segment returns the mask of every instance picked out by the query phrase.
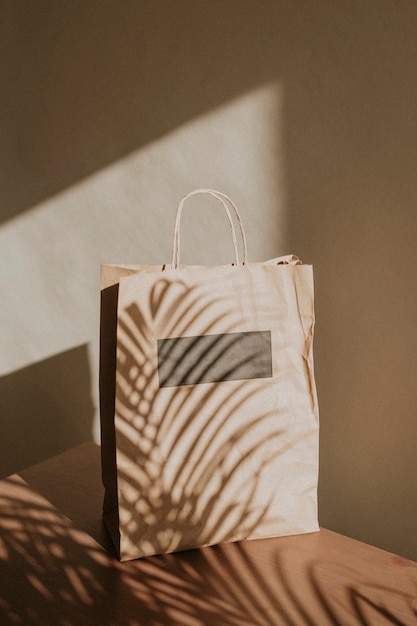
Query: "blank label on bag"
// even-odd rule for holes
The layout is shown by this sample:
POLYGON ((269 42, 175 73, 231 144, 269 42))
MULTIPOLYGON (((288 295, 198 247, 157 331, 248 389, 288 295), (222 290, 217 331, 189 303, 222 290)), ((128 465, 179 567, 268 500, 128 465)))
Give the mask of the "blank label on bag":
POLYGON ((257 331, 176 338, 159 339, 157 343, 158 353, 159 387, 168 387, 260 378, 271 378, 272 372, 271 331, 257 331))

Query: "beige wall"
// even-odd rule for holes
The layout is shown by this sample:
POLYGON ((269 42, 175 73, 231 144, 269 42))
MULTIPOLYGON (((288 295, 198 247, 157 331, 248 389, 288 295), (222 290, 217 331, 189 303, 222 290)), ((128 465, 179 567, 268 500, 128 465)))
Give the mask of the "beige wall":
MULTIPOLYGON (((1 45, 0 242, 0 391, 2 402, 1 470, 4 475, 90 437, 97 439, 98 275, 100 262, 169 262, 173 213, 179 197, 197 186, 213 186, 235 197, 246 225, 252 261, 292 252, 315 266, 317 319, 315 349, 321 421, 320 524, 417 560, 416 400, 417 348, 415 286, 417 282, 417 116, 416 46, 417 6, 411 2, 282 2, 215 1, 209 2, 3 2, 0 24, 1 45)), ((205 205, 198 205, 185 216, 185 260, 224 263, 230 256, 228 233, 217 208, 208 216, 205 205)))

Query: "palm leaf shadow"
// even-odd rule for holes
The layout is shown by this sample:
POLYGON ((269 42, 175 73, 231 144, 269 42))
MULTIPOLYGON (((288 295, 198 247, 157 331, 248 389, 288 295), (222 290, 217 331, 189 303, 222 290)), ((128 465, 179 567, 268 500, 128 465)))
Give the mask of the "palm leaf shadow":
POLYGON ((280 582, 270 578, 265 573, 247 568, 242 555, 242 550, 239 544, 210 547, 202 550, 173 555, 168 554, 143 560, 140 565, 144 575, 142 578, 149 604, 160 607, 160 623, 157 619, 150 626, 162 623, 182 623, 231 626, 276 626, 280 624, 292 626, 291 622, 278 619, 281 615, 277 608, 277 593, 271 604, 268 591, 273 595, 273 588, 280 582))
MULTIPOLYGON (((380 600, 372 597, 376 591, 383 592, 386 597, 393 593, 392 589, 373 586, 371 589, 356 589, 352 588, 350 591, 351 602, 361 620, 361 623, 366 626, 369 622, 363 609, 366 605, 368 609, 367 614, 372 613, 372 619, 375 624, 378 620, 383 619, 389 623, 396 626, 407 626, 412 622, 405 622, 396 615, 392 610, 387 607, 385 603, 381 604, 380 600)), ((396 596, 402 596, 405 601, 411 605, 416 598, 395 590, 396 596)), ((414 621, 417 617, 415 609, 413 611, 414 615, 412 619, 414 621)))
POLYGON ((415 623, 414 596, 401 590, 401 582, 384 585, 357 584, 356 588, 352 588, 352 579, 360 579, 362 564, 358 564, 355 570, 337 563, 337 576, 332 570, 332 562, 306 558, 302 539, 294 537, 290 547, 285 539, 278 549, 280 539, 276 539, 277 552, 269 542, 270 550, 256 548, 262 541, 221 545, 181 554, 153 557, 141 561, 146 582, 148 596, 152 605, 160 606, 164 616, 173 623, 192 623, 208 625, 241 626, 341 626, 348 623, 369 626, 380 623, 407 626, 415 623), (387 608, 390 597, 396 598, 391 608, 387 608))
MULTIPOLYGON (((392 572, 389 573, 391 584, 371 583, 366 581, 366 573, 364 582, 359 582, 358 573, 364 574, 361 570, 362 564, 358 564, 356 570, 350 566, 338 567, 338 575, 342 578, 345 597, 345 609, 343 610, 329 591, 328 584, 323 575, 332 577, 332 563, 310 562, 307 571, 308 579, 318 605, 323 613, 323 619, 336 626, 340 625, 349 616, 360 626, 368 626, 381 623, 399 626, 410 626, 415 623, 416 615, 415 605, 416 596, 403 590, 401 581, 392 581, 392 572), (352 580, 357 581, 354 585, 352 580), (397 600, 401 599, 401 603, 397 600)), ((292 597, 295 604, 300 601, 293 589, 292 597)), ((290 585, 287 581, 286 590, 291 589, 290 585)))
MULTIPOLYGON (((107 615, 105 626, 116 626, 117 621, 112 618, 113 611, 106 587, 113 564, 94 540, 74 527, 69 519, 32 490, 24 481, 15 476, 1 482, 0 505, 0 572, 2 584, 0 594, 0 623, 5 624, 41 624, 45 626, 64 626, 70 623, 84 625, 96 623, 97 607, 104 607, 107 615)), ((126 602, 126 612, 133 620, 138 607, 133 610, 126 602)), ((118 574, 114 569, 115 581, 118 574)))
MULTIPOLYGON (((261 427, 274 416, 272 410, 257 412, 225 437, 224 430, 226 423, 229 430, 232 416, 245 410, 245 405, 264 393, 265 384, 258 380, 256 385, 248 385, 248 381, 234 381, 232 391, 226 397, 217 384, 180 386, 169 402, 161 406, 157 364, 152 355, 155 349, 154 322, 156 317, 166 336, 180 337, 189 335, 194 323, 203 315, 207 321, 199 331, 199 335, 209 335, 221 323, 222 333, 231 333, 237 328, 228 311, 217 313, 218 298, 202 299, 198 290, 186 286, 179 281, 174 284, 162 278, 156 282, 150 294, 148 312, 143 313, 136 301, 119 313, 118 346, 118 372, 116 382, 116 413, 118 447, 122 449, 123 467, 118 468, 119 482, 130 495, 119 501, 129 542, 137 546, 143 555, 181 550, 220 541, 228 541, 251 534, 267 516, 272 496, 268 496, 261 506, 255 500, 262 471, 285 451, 281 430, 269 428, 266 436, 261 427), (262 460, 245 481, 238 480, 240 472, 256 453, 260 457, 264 448, 262 460), (168 481, 164 471, 164 463, 175 456, 177 461, 168 481), (218 497, 227 491, 232 496, 231 501, 219 508, 218 497), (200 412, 206 415, 199 425, 196 416, 200 412)), ((207 365, 199 371, 201 382, 210 366, 210 358, 206 353, 207 365)))
MULTIPOLYGON (((166 555, 144 559, 140 564, 145 575, 143 578, 150 604, 161 607, 161 623, 165 623, 164 618, 170 623, 180 624, 185 623, 217 626, 220 622, 224 626, 316 626, 330 623, 325 620, 321 622, 315 621, 307 609, 301 612, 298 605, 307 605, 302 597, 297 598, 295 607, 284 584, 286 574, 276 569, 273 557, 267 565, 263 560, 251 555, 257 551, 250 551, 246 542, 219 545, 197 551, 173 555, 166 555)), ((300 586, 297 582, 294 586, 294 597, 299 591, 300 586)), ((151 626, 159 624, 158 619, 151 626)), ((343 625, 343 621, 338 621, 339 626, 343 625)))
POLYGON ((213 626, 313 626, 353 624, 373 625, 381 622, 408 626, 414 623, 413 596, 393 580, 391 586, 362 585, 349 589, 352 573, 349 569, 337 570, 342 578, 341 586, 336 590, 328 586, 328 575, 324 576, 330 564, 306 559, 303 538, 290 538, 290 546, 284 539, 266 543, 268 551, 259 548, 263 542, 241 542, 175 554, 167 554, 122 564, 109 557, 97 543, 19 479, 14 478, 2 481, 0 493, 0 569, 2 584, 0 595, 0 623, 40 624, 47 626, 87 625, 118 626, 121 622, 143 626, 168 626, 183 624, 213 626), (386 609, 391 594, 397 594, 407 607, 401 614, 386 609), (334 602, 343 590, 345 595, 339 603, 334 602), (295 545, 301 558, 294 554, 295 545))

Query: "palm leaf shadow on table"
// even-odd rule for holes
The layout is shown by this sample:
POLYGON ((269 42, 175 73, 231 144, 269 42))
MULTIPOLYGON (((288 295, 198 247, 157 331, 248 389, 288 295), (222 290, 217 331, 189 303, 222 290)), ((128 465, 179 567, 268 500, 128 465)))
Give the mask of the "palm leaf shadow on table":
MULTIPOLYGON (((315 543, 321 541, 317 534, 265 541, 261 540, 225 544, 199 550, 157 556, 121 563, 108 555, 94 539, 81 530, 18 477, 18 475, 0 482, 0 622, 9 624, 55 626, 95 626, 119 626, 123 623, 139 626, 317 626, 393 624, 399 626, 412 626, 417 616, 414 596, 410 592, 411 580, 405 588, 403 578, 393 579, 390 585, 351 584, 352 570, 340 562, 334 563, 324 555, 318 562, 315 543), (389 606, 399 606, 398 597, 404 605, 401 613, 389 606)), ((360 564, 352 577, 358 581, 360 564)))
POLYGON ((413 626, 417 615, 415 597, 404 590, 405 579, 392 580, 391 584, 369 584, 366 572, 361 571, 361 564, 351 567, 340 562, 334 563, 323 554, 321 560, 317 561, 317 553, 311 541, 312 536, 305 535, 271 541, 258 540, 213 546, 205 549, 151 557, 126 564, 126 572, 131 571, 132 592, 147 606, 158 607, 159 613, 149 625, 170 624, 240 626, 343 626, 347 624, 362 626, 386 625, 413 626), (138 568, 142 576, 137 575, 138 568))

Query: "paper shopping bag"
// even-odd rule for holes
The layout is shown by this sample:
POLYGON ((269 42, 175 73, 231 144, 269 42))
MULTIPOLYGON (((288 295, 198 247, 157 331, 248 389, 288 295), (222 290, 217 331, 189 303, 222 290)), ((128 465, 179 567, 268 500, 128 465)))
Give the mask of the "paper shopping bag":
POLYGON ((237 208, 226 195, 210 190, 196 190, 181 200, 175 222, 172 264, 157 266, 101 266, 101 312, 100 401, 102 436, 102 468, 105 491, 103 518, 122 561, 130 559, 232 541, 305 533, 318 530, 317 513, 318 444, 318 408, 314 378, 312 349, 314 321, 312 268, 291 255, 259 263, 247 263, 245 234, 237 208), (180 266, 180 218, 185 201, 197 193, 206 193, 221 202, 229 219, 236 259, 229 266, 180 266), (243 261, 239 261, 234 223, 237 219, 243 242, 243 261), (232 220, 229 208, 235 210, 236 220, 232 220))

